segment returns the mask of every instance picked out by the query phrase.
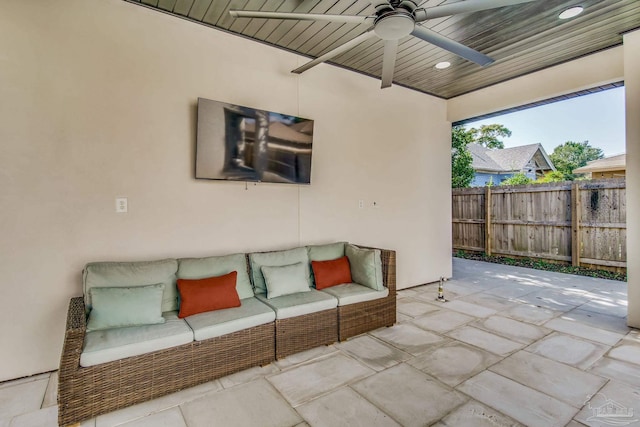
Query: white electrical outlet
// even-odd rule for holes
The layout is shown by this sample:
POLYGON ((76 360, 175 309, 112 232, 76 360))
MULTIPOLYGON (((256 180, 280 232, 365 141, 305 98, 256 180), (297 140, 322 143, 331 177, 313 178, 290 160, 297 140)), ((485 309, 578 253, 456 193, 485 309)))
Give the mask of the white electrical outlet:
POLYGON ((128 199, 126 198, 117 198, 115 199, 116 207, 116 213, 127 213, 128 211, 128 199))
POLYGON ((363 209, 364 207, 364 200, 360 200, 359 199, 358 204, 359 209, 363 209))

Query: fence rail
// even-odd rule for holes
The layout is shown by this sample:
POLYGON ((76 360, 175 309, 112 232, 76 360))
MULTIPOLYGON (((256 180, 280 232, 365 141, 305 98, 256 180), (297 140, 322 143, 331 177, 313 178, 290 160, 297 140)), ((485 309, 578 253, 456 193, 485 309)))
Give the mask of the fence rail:
POLYGON ((626 187, 624 178, 515 186, 500 186, 452 190, 452 214, 453 248, 474 251, 482 251, 488 254, 535 258, 621 272, 626 272, 626 187))

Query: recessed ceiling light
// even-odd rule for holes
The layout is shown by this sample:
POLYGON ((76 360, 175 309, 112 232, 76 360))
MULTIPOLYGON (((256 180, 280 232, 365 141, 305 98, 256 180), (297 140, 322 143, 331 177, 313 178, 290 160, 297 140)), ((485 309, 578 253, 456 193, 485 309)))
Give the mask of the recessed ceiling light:
POLYGON ((437 69, 445 69, 451 66, 451 63, 447 61, 443 61, 436 64, 435 67, 437 69))
POLYGON ((584 9, 584 8, 580 6, 576 6, 567 9, 562 12, 559 16, 560 19, 569 19, 574 17, 582 13, 584 9))

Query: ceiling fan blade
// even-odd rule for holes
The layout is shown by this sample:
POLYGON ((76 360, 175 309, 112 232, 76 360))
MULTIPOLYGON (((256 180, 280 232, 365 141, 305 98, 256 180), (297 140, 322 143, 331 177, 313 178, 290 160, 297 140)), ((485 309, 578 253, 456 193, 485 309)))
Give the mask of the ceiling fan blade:
POLYGON ((388 0, 369 0, 369 2, 374 8, 377 11, 382 9, 393 8, 393 7, 389 2, 388 0))
POLYGON ((385 40, 383 61, 382 74, 382 83, 381 88, 383 89, 392 86, 392 82, 394 73, 398 47, 398 40, 385 40))
POLYGON ((412 35, 457 55, 463 58, 483 66, 490 64, 495 61, 493 59, 481 53, 462 44, 444 36, 436 32, 419 25, 416 25, 412 33, 412 35))
POLYGON ((507 6, 515 5, 540 0, 467 0, 454 3, 431 7, 418 9, 414 12, 416 17, 416 22, 420 22, 425 20, 460 14, 468 13, 490 9, 507 6))
POLYGON ((373 31, 373 27, 366 32, 347 42, 340 46, 309 62, 299 67, 292 71, 292 73, 299 74, 305 71, 342 53, 356 46, 366 40, 376 35, 373 31))
POLYGON ((372 16, 342 15, 312 14, 308 13, 269 12, 259 11, 252 11, 230 10, 229 13, 233 18, 254 18, 277 19, 305 20, 320 21, 326 21, 340 23, 348 23, 359 24, 366 23, 367 20, 372 21, 376 18, 372 16))

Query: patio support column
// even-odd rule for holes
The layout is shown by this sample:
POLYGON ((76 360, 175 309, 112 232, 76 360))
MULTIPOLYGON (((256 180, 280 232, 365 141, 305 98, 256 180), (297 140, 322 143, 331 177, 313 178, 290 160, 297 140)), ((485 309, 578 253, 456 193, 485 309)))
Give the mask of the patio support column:
POLYGON ((624 34, 624 70, 626 105, 626 165, 627 209, 627 254, 628 288, 628 325, 633 327, 640 328, 640 179, 640 30, 624 34))

